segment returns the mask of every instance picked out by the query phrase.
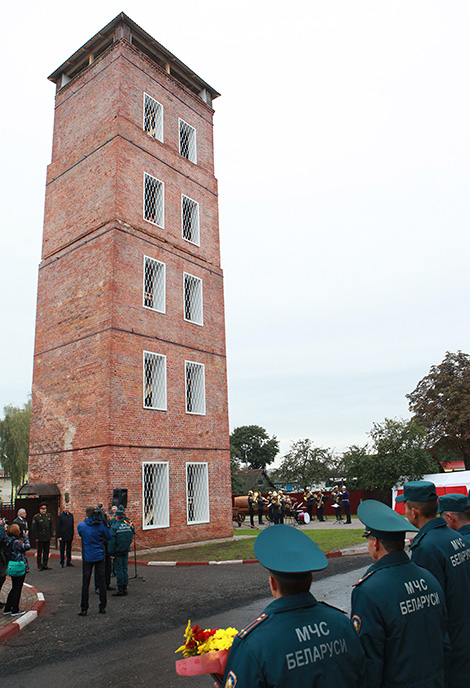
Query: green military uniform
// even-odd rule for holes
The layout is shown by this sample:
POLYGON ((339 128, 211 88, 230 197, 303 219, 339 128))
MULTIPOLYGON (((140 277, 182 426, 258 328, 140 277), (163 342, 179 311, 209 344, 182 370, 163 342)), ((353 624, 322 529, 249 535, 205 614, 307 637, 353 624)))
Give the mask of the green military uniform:
POLYGON ((109 554, 114 557, 114 570, 116 577, 118 588, 117 596, 121 596, 127 594, 128 577, 128 555, 134 534, 134 530, 130 524, 123 519, 124 514, 124 510, 117 510, 118 517, 116 521, 110 528, 111 536, 111 540, 108 547, 109 554))
MULTIPOLYGON (((265 688, 279 686, 286 688, 313 688, 319 686, 338 688, 358 688, 362 686, 363 664, 363 654, 360 643, 348 618, 338 609, 317 601, 309 591, 279 597, 266 607, 263 613, 236 636, 229 655, 223 682, 226 688, 265 688)), ((327 564, 327 559, 314 542, 303 533, 290 526, 282 524, 261 532, 255 543, 255 553, 260 563, 271 571, 273 575, 282 578, 308 577, 308 572, 325 568, 327 564)))
MULTIPOLYGON (((444 592, 448 614, 448 628, 451 646, 448 663, 448 688, 467 688, 470 672, 470 542, 448 527, 444 519, 437 517, 426 522, 420 529, 411 546, 412 562, 428 570, 436 577, 444 592)), ((434 484, 427 481, 412 481, 404 484, 404 493, 398 497, 397 501, 423 502, 432 500, 432 493, 437 502, 437 496, 434 484)))
MULTIPOLYGON (((444 666, 444 647, 448 645, 446 631, 447 615, 443 591, 435 577, 428 571, 412 563, 404 550, 398 550, 384 555, 375 562, 355 586, 352 595, 352 620, 362 644, 366 657, 366 688, 445 688, 444 666)), ((358 507, 358 516, 366 527, 365 536, 372 536, 384 541, 396 541, 399 548, 404 542, 405 528, 417 532, 415 526, 409 526, 404 519, 386 505, 374 500, 366 500, 358 507)))
MULTIPOLYGON (((448 493, 439 498, 438 513, 446 512, 457 513, 464 513, 468 514, 470 510, 469 496, 461 493, 448 493)), ((463 536, 468 540, 470 539, 470 523, 467 523, 456 530, 456 532, 463 536)))

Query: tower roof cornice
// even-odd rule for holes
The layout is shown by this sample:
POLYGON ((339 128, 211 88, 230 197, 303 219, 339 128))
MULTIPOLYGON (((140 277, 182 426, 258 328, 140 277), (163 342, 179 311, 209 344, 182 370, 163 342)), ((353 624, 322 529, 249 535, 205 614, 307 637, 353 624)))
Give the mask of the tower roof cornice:
POLYGON ((125 40, 142 52, 151 60, 191 91, 199 95, 204 101, 210 105, 213 99, 217 98, 220 94, 180 60, 128 17, 125 13, 121 12, 108 24, 91 38, 51 74, 48 79, 60 86, 65 84, 79 74, 101 54, 118 41, 125 40))

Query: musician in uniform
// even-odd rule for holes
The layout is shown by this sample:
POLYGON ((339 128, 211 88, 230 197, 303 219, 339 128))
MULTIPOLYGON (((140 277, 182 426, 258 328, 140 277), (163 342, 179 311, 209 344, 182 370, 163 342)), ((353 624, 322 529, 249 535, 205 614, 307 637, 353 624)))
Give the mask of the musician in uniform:
POLYGON ((312 580, 312 572, 324 569, 329 564, 322 551, 308 536, 291 526, 281 525, 262 531, 255 541, 255 556, 269 572, 269 586, 274 599, 260 616, 238 633, 230 651, 223 681, 224 688, 267 688, 273 686, 288 688, 308 688, 333 686, 337 688, 362 688, 364 657, 360 642, 349 619, 342 611, 316 600, 309 591, 312 580))
POLYGON ((445 520, 437 516, 438 504, 436 489, 434 483, 427 481, 411 481, 404 484, 404 493, 396 498, 396 502, 405 502, 405 515, 409 522, 420 529, 411 545, 411 558, 413 562, 427 569, 436 577, 444 591, 448 614, 448 628, 451 645, 448 667, 448 688, 467 688, 470 668, 470 542, 446 526, 445 520))
POLYGON ((306 507, 307 512, 309 516, 310 520, 312 520, 312 516, 314 500, 313 495, 310 491, 311 490, 307 487, 305 490, 304 495, 304 500, 306 507))
POLYGON ((273 492, 269 490, 267 499, 268 513, 268 517, 271 523, 275 522, 274 521, 273 512, 273 492))
POLYGON ((314 498, 316 509, 316 511, 317 517, 320 522, 324 522, 324 503, 323 496, 321 490, 317 490, 314 494, 314 498))
POLYGON ((337 484, 333 489, 332 494, 331 492, 332 505, 335 511, 336 519, 337 522, 342 522, 342 516, 341 497, 337 484))
POLYGON ((351 524, 350 503, 350 497, 349 492, 344 484, 341 489, 340 498, 340 503, 345 513, 346 517, 346 524, 351 524))
POLYGON ((257 493, 256 502, 257 503, 258 519, 259 525, 263 525, 263 517, 265 500, 261 493, 257 493))
POLYGON ((272 509, 272 519, 274 524, 279 524, 280 520, 281 504, 279 496, 277 492, 273 492, 271 505, 272 509))
POLYGON ((369 553, 374 563, 354 587, 352 595, 352 619, 365 653, 366 681, 367 688, 381 688, 387 686, 441 688, 445 687, 444 662, 444 648, 448 646, 446 630, 447 614, 443 590, 435 577, 428 571, 411 562, 404 550, 405 530, 417 532, 417 528, 408 525, 402 517, 383 503, 373 500, 365 500, 358 508, 358 516, 366 528, 364 535, 367 539, 369 553))
POLYGON ((254 504, 255 500, 254 498, 254 494, 252 490, 251 489, 248 493, 248 510, 250 518, 250 527, 254 529, 254 513, 255 515, 254 504))

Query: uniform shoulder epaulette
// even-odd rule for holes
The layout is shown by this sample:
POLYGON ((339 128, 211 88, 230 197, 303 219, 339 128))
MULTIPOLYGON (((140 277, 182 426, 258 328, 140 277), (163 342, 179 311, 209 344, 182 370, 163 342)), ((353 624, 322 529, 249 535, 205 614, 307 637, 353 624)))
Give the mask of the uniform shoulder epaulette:
POLYGON ((333 605, 329 604, 324 601, 319 601, 319 603, 332 609, 334 609, 337 611, 339 611, 345 614, 347 614, 348 613, 344 610, 340 608, 333 605))
POLYGON ((246 626, 241 630, 239 631, 238 636, 240 638, 244 638, 255 628, 268 618, 268 614, 263 613, 252 621, 246 626))
POLYGON ((375 570, 371 571, 365 575, 358 581, 354 584, 353 585, 354 588, 362 583, 375 573, 378 569, 375 570))

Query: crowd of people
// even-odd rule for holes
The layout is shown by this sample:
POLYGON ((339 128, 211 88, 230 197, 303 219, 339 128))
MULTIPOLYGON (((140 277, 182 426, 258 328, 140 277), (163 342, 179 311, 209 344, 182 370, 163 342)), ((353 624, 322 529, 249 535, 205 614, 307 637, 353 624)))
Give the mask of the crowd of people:
POLYGON ((470 505, 468 494, 448 494, 438 498, 434 484, 426 481, 405 482, 403 495, 396 501, 404 501, 406 520, 382 502, 368 499, 359 505, 357 515, 365 527, 364 534, 372 564, 353 588, 351 603, 351 620, 339 610, 317 600, 309 591, 315 572, 327 567, 327 559, 318 547, 304 532, 287 525, 262 530, 255 542, 255 555, 268 572, 270 590, 274 600, 256 619, 238 633, 229 655, 223 682, 223 686, 287 687, 301 685, 305 687, 333 685, 341 688, 463 688, 470 674, 470 505), (405 551, 405 534, 412 531, 411 558, 405 551))
MULTIPOLYGON (((126 517, 124 507, 112 506, 108 514, 100 503, 97 508, 87 507, 84 521, 78 524, 77 531, 81 539, 82 569, 82 589, 79 616, 87 616, 89 604, 89 589, 92 571, 94 575, 94 589, 99 595, 99 613, 106 613, 107 591, 114 589, 113 596, 126 596, 128 583, 128 555, 134 535, 133 523, 126 517), (110 584, 113 570, 116 578, 117 590, 110 584)), ((22 508, 18 510, 17 516, 9 526, 5 519, 0 519, 0 592, 8 574, 11 578, 11 589, 5 602, 0 602, 4 615, 19 616, 26 613, 19 608, 23 584, 29 569, 28 559, 26 555, 32 544, 36 547, 36 563, 38 571, 52 570, 49 565, 50 546, 53 535, 53 522, 46 503, 41 503, 38 512, 31 520, 31 542, 26 510, 22 508)), ((64 504, 63 510, 56 519, 56 535, 59 545, 59 564, 61 568, 74 566, 72 559, 72 544, 74 536, 74 516, 70 509, 70 504, 64 504)))

